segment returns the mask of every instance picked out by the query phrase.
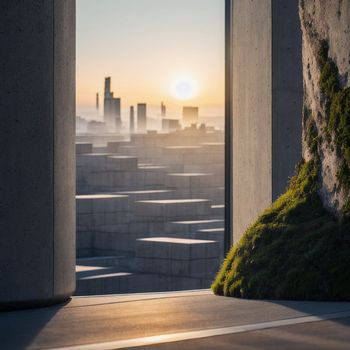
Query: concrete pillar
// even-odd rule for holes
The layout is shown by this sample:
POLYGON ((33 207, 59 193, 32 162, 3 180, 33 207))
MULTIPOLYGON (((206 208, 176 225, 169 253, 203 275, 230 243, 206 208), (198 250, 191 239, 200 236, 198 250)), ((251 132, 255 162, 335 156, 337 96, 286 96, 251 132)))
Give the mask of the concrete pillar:
POLYGON ((301 157, 302 74, 301 45, 301 32, 298 11, 298 0, 232 0, 231 59, 230 92, 232 100, 232 148, 230 157, 232 177, 232 212, 233 240, 237 241, 248 227, 286 188, 288 181, 301 157))
POLYGON ((0 7, 0 40, 1 44, 0 67, 0 150, 0 308, 15 308, 45 305, 64 300, 71 296, 75 288, 75 148, 74 144, 75 132, 75 0, 2 0, 0 7))

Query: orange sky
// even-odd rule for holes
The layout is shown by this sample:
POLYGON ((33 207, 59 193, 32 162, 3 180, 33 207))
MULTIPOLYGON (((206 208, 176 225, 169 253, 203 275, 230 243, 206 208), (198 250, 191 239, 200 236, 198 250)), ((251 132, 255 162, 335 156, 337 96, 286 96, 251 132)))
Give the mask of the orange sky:
POLYGON ((103 95, 104 76, 112 76, 112 89, 117 97, 122 97, 122 108, 141 102, 157 105, 163 100, 168 106, 179 106, 185 104, 223 106, 224 102, 224 0, 77 0, 77 108, 93 107, 95 103, 96 91, 103 95), (181 100, 178 92, 174 91, 174 86, 178 80, 185 80, 193 89, 193 96, 186 100, 181 100))

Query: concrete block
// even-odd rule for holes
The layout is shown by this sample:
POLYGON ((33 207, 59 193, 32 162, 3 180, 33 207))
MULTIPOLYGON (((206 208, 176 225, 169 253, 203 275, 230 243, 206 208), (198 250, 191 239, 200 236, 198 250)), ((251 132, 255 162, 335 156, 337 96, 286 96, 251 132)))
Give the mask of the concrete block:
POLYGON ((93 275, 88 278, 77 280, 77 288, 76 295, 88 295, 115 294, 137 292, 141 293, 148 292, 170 291, 209 288, 211 283, 211 279, 196 278, 176 276, 172 276, 157 274, 136 273, 124 272, 120 269, 119 272, 109 273, 105 271, 96 271, 96 279, 93 275))
POLYGON ((172 173, 167 175, 165 178, 165 185, 167 188, 184 189, 207 188, 216 187, 224 184, 222 183, 218 177, 216 177, 211 174, 207 173, 172 173))
POLYGON ((214 163, 212 164, 184 164, 184 173, 209 173, 221 176, 223 178, 224 178, 225 164, 223 163, 214 163))
POLYGON ((135 268, 135 259, 132 257, 120 255, 117 256, 113 255, 111 256, 101 256, 85 257, 77 259, 77 265, 83 268, 86 267, 87 269, 92 266, 105 267, 117 267, 129 270, 135 268))
POLYGON ((136 266, 137 270, 141 272, 170 275, 175 276, 192 277, 213 279, 220 265, 219 258, 209 259, 200 259, 188 261, 184 260, 166 260, 166 261, 155 258, 136 258, 136 266))
POLYGON ((129 200, 128 196, 123 195, 111 194, 93 194, 91 195, 76 195, 76 209, 78 214, 100 213, 117 212, 129 212, 129 200))
POLYGON ((200 240, 192 239, 183 239, 167 237, 152 237, 148 238, 137 239, 137 244, 136 257, 152 258, 171 259, 190 260, 194 259, 215 258, 219 256, 219 250, 218 243, 215 241, 200 240))
POLYGON ((165 199, 170 196, 175 192, 171 190, 141 190, 139 191, 125 191, 117 192, 117 194, 123 195, 127 195, 130 199, 131 201, 150 200, 154 200, 165 199))
POLYGON ((216 154, 220 155, 225 153, 225 143, 223 142, 207 142, 205 143, 201 143, 200 145, 202 148, 204 153, 207 154, 216 154))
POLYGON ((167 156, 182 155, 197 155, 199 152, 201 148, 200 146, 185 146, 181 145, 183 146, 171 146, 163 148, 163 155, 167 157, 167 156))
POLYGON ((193 238, 197 239, 212 240, 217 241, 219 244, 221 256, 223 257, 224 253, 225 228, 223 227, 219 227, 217 228, 211 228, 201 229, 196 232, 193 236, 193 238))
POLYGON ((101 255, 115 255, 120 254, 135 255, 137 239, 141 238, 143 235, 142 233, 132 233, 110 232, 106 232, 102 230, 96 230, 94 237, 94 250, 96 254, 101 255))
POLYGON ((128 156, 109 156, 107 159, 107 170, 114 171, 136 171, 138 167, 138 160, 136 157, 128 156))
POLYGON ((219 205, 212 205, 211 208, 211 215, 220 216, 224 216, 225 209, 225 205, 221 205, 221 204, 219 205))
POLYGON ((198 215, 205 215, 209 214, 211 205, 210 201, 205 199, 172 199, 170 200, 162 200, 140 201, 136 202, 134 208, 135 215, 143 216, 147 216, 157 218, 161 217, 165 218, 194 217, 198 215))
POLYGON ((219 265, 220 248, 217 242, 213 241, 183 239, 164 237, 151 237, 153 238, 138 239, 136 249, 136 266, 138 271, 164 274, 182 276, 209 278, 213 277, 219 265))
POLYGON ((77 230, 76 233, 76 248, 77 250, 84 249, 92 249, 93 247, 93 236, 94 232, 90 231, 83 231, 77 230))
POLYGON ((91 143, 76 143, 76 154, 89 154, 93 153, 93 144, 91 143))
MULTIPOLYGON (((94 227, 99 228, 97 227, 103 226, 114 225, 125 224, 130 222, 130 214, 126 212, 118 212, 112 213, 107 212, 103 213, 92 213, 92 220, 94 227)), ((81 216, 78 216, 78 220, 79 218, 81 216)))
POLYGON ((108 157, 113 155, 114 154, 105 153, 97 154, 91 153, 93 154, 81 154, 77 156, 77 165, 85 168, 88 169, 101 171, 107 169, 107 159, 108 157))
POLYGON ((185 232, 194 233, 202 229, 214 229, 221 228, 224 224, 224 220, 214 219, 212 220, 196 220, 180 221, 176 221, 168 223, 169 229, 173 232, 185 232))
POLYGON ((121 147, 130 145, 130 142, 126 141, 110 141, 112 142, 107 142, 107 152, 110 153, 120 153, 120 149, 121 147))

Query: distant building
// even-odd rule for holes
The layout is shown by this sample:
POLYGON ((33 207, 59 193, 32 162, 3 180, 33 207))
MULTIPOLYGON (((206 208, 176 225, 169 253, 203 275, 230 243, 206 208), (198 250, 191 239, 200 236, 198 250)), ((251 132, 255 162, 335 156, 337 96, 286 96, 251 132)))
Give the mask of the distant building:
POLYGON ((166 117, 166 105, 165 107, 164 102, 161 102, 161 117, 164 118, 166 117))
POLYGON ((137 132, 142 133, 146 132, 147 128, 147 105, 144 103, 142 103, 137 105, 137 132))
POLYGON ((96 109, 98 112, 99 108, 99 93, 96 93, 96 109))
POLYGON ((181 126, 179 120, 175 119, 171 119, 163 118, 162 121, 162 130, 165 131, 175 131, 181 129, 181 126))
POLYGON ((197 124, 198 123, 199 115, 199 109, 198 107, 194 107, 186 106, 184 107, 183 108, 183 127, 190 126, 193 124, 197 124))
POLYGON ((106 125, 104 122, 96 121, 89 121, 87 127, 87 132, 92 133, 105 133, 106 131, 106 125))
POLYGON ((82 133, 87 131, 88 121, 84 118, 80 116, 76 116, 76 132, 78 133, 82 133))
POLYGON ((112 132, 120 130, 121 126, 121 102, 120 98, 114 98, 114 94, 111 90, 111 77, 105 78, 104 102, 104 121, 106 125, 108 131, 112 132))
POLYGON ((131 106, 130 109, 130 127, 129 125, 130 134, 133 133, 134 133, 135 129, 135 117, 134 106, 131 106))

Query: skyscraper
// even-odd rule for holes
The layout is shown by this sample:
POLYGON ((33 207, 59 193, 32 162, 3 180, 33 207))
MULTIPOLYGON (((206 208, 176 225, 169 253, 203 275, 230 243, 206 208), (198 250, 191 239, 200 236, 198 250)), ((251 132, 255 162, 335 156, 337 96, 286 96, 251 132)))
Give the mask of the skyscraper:
POLYGON ((114 94, 111 90, 111 77, 105 78, 104 102, 104 120, 106 124, 108 131, 112 132, 120 130, 121 124, 121 102, 120 98, 114 98, 114 94))
POLYGON ((146 103, 139 103, 137 106, 137 130, 139 133, 143 133, 146 132, 147 126, 147 107, 146 103))
POLYGON ((161 102, 161 116, 162 118, 166 117, 166 105, 165 107, 164 102, 161 102))
POLYGON ((183 127, 190 126, 193 124, 197 124, 198 123, 199 115, 199 109, 198 107, 194 107, 186 106, 184 107, 183 108, 183 127))
POLYGON ((104 98, 106 99, 113 98, 113 93, 111 93, 111 77, 107 77, 106 79, 105 77, 105 81, 104 98))
POLYGON ((99 108, 99 93, 96 93, 96 109, 98 112, 99 108))
POLYGON ((131 106, 130 109, 130 124, 129 131, 130 129, 130 134, 134 133, 135 129, 135 119, 134 106, 131 106))

